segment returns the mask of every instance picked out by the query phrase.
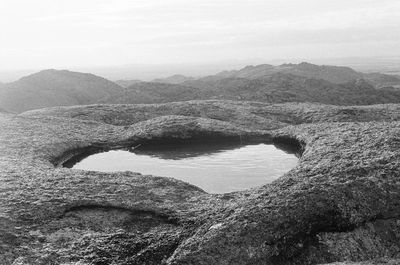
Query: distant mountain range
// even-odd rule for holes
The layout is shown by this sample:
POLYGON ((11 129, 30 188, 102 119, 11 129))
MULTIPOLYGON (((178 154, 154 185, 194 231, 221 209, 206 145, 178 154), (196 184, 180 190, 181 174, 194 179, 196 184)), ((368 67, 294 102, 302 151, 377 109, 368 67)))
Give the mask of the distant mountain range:
POLYGON ((356 71, 348 67, 336 66, 330 66, 324 65, 320 66, 304 62, 299 64, 284 64, 276 66, 265 64, 254 66, 247 66, 239 70, 221 72, 213 76, 206 77, 202 79, 211 80, 229 78, 238 78, 255 79, 266 78, 277 73, 289 74, 314 79, 320 79, 337 84, 344 84, 359 79, 364 79, 373 85, 377 88, 392 86, 400 88, 400 76, 377 73, 369 73, 367 74, 356 71))
POLYGON ((189 86, 154 82, 140 82, 132 85, 121 92, 104 98, 99 101, 99 103, 128 104, 149 103, 162 103, 178 101, 183 101, 197 99, 201 99, 201 90, 197 88, 189 86))
POLYGON ((391 87, 395 88, 400 89, 400 76, 398 75, 392 75, 377 73, 368 73, 370 74, 365 74, 364 73, 363 78, 372 84, 377 88, 387 87, 391 87))
MULTIPOLYGON (((342 84, 359 79, 365 79, 377 88, 392 86, 396 88, 400 88, 400 76, 396 75, 391 75, 379 73, 364 73, 358 72, 348 67, 323 65, 321 66, 304 62, 299 64, 284 64, 277 66, 267 64, 263 64, 255 66, 249 65, 239 70, 225 71, 213 75, 200 78, 200 80, 219 80, 227 78, 264 79, 278 73, 288 74, 315 79, 320 79, 337 84, 342 84)), ((173 76, 152 80, 156 82, 174 84, 181 84, 190 81, 198 80, 192 77, 188 77, 181 75, 173 75, 173 76)), ((120 80, 116 82, 125 87, 139 82, 137 80, 120 80)))
POLYGON ((195 78, 177 74, 177 75, 170 76, 165 78, 154 79, 153 82, 165 83, 172 84, 180 84, 186 81, 194 80, 195 78))
POLYGON ((303 77, 318 79, 322 79, 330 82, 339 84, 349 82, 356 79, 363 78, 363 75, 348 67, 328 66, 320 66, 307 63, 304 62, 299 64, 283 64, 279 66, 275 66, 266 64, 254 66, 247 66, 239 70, 221 72, 215 76, 222 78, 230 78, 234 77, 238 78, 255 79, 264 78, 272 75, 277 73, 290 74, 303 77))
POLYGON ((46 107, 78 105, 101 103, 155 103, 201 99, 215 99, 248 100, 274 103, 295 101, 300 102, 317 102, 338 105, 362 105, 382 103, 400 103, 400 76, 375 73, 364 74, 347 67, 331 66, 320 66, 307 63, 285 64, 278 66, 269 65, 247 66, 239 70, 221 72, 214 75, 197 79, 180 75, 176 75, 151 82, 142 82, 138 80, 121 80, 112 82, 96 75, 60 70, 45 70, 22 78, 16 82, 5 84, 0 84, 0 109, 18 113, 28 110, 46 107))
POLYGON ((253 79, 238 78, 208 79, 209 78, 184 83, 185 85, 195 87, 206 93, 206 98, 221 99, 258 101, 274 103, 283 102, 316 102, 337 105, 362 105, 395 102, 400 102, 400 91, 385 89, 375 89, 375 87, 363 79, 356 79, 343 84, 335 84, 321 79, 317 79, 298 76, 292 74, 278 73, 263 78, 253 79))
POLYGON ((115 81, 115 83, 122 87, 126 88, 127 87, 131 86, 131 85, 143 82, 144 81, 140 80, 135 79, 133 80, 119 80, 115 81))

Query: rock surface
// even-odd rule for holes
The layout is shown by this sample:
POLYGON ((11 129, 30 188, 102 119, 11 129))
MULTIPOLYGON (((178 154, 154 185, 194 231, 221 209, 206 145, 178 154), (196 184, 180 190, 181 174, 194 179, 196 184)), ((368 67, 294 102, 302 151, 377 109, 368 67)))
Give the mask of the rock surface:
POLYGON ((270 104, 251 102, 213 101, 191 101, 156 105, 98 105, 55 108, 32 111, 17 115, 0 113, 0 264, 278 264, 325 264, 335 262, 359 262, 354 264, 400 264, 400 152, 400 104, 346 107, 313 104, 270 104), (170 178, 147 176, 131 172, 105 173, 75 170, 55 166, 86 148, 106 148, 172 140, 189 141, 195 139, 206 140, 235 139, 239 138, 296 144, 304 149, 298 166, 271 184, 248 190, 224 194, 208 194, 195 186, 170 178))

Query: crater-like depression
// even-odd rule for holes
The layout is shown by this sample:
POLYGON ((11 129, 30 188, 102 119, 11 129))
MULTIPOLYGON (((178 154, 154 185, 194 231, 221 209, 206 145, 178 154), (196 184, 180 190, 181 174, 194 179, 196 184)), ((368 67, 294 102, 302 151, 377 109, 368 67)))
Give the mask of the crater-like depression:
POLYGON ((152 146, 141 145, 133 149, 106 150, 82 154, 66 162, 63 166, 75 169, 106 172, 125 171, 130 171, 159 176, 172 177, 195 185, 210 193, 224 193, 243 190, 269 183, 281 176, 298 164, 298 157, 294 149, 278 147, 272 144, 261 143, 244 145, 236 143, 212 143, 210 144, 177 144, 152 146))

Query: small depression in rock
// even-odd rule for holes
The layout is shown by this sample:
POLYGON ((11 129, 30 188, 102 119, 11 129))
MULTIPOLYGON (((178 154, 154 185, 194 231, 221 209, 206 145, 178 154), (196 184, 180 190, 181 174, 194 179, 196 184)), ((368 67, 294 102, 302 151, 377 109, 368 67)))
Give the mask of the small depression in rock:
POLYGON ((172 177, 195 185, 210 193, 222 193, 243 190, 272 182, 297 165, 298 158, 294 151, 286 148, 282 149, 272 144, 261 143, 245 145, 234 143, 213 143, 211 144, 182 144, 150 146, 142 145, 132 150, 114 150, 102 151, 88 156, 82 155, 66 162, 63 166, 75 169, 106 172, 125 171, 130 171, 159 176, 172 177))

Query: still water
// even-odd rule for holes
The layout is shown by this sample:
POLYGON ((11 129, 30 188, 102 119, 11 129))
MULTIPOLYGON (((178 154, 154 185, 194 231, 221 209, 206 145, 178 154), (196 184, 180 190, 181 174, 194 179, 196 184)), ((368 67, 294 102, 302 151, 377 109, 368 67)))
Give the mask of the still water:
POLYGON ((74 169, 108 172, 123 171, 130 171, 159 176, 172 177, 195 185, 210 193, 223 193, 242 190, 272 182, 297 165, 298 159, 294 154, 286 152, 270 144, 239 145, 235 144, 218 144, 202 145, 191 144, 189 145, 180 145, 162 146, 147 148, 141 146, 132 151, 122 150, 113 150, 91 155, 83 159, 74 165, 74 169))

